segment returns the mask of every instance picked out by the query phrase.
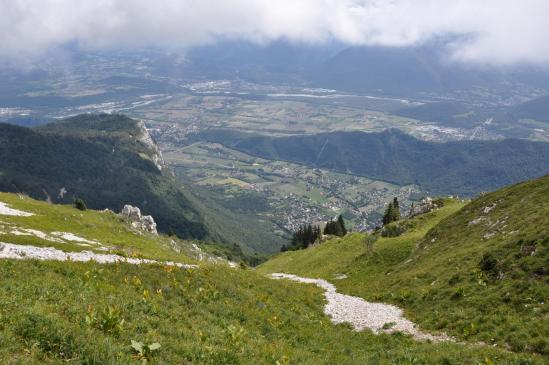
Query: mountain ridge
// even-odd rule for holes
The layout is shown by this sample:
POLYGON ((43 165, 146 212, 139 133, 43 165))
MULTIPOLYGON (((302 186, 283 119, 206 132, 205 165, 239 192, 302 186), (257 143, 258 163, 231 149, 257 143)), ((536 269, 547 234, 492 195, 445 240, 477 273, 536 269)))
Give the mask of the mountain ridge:
POLYGON ((126 204, 138 205, 145 214, 153 215, 161 231, 175 233, 184 238, 208 238, 208 232, 197 211, 192 207, 183 191, 176 187, 170 176, 159 169, 157 151, 139 140, 144 133, 137 121, 117 115, 84 115, 34 129, 0 124, 0 151, 4 157, 0 163, 0 190, 26 193, 33 197, 60 203, 71 203, 75 197, 84 199, 91 208, 102 209, 107 208, 118 211, 126 204))
POLYGON ((430 194, 439 195, 454 195, 473 196, 481 192, 493 190, 529 178, 534 178, 549 172, 549 168, 546 163, 549 159, 549 144, 515 139, 488 141, 458 141, 439 143, 419 140, 396 129, 375 133, 337 131, 312 135, 297 135, 285 137, 272 137, 235 132, 226 130, 213 129, 204 131, 190 137, 190 141, 201 140, 220 143, 230 148, 263 158, 288 161, 345 173, 349 172, 375 179, 396 183, 400 185, 416 184, 430 194))

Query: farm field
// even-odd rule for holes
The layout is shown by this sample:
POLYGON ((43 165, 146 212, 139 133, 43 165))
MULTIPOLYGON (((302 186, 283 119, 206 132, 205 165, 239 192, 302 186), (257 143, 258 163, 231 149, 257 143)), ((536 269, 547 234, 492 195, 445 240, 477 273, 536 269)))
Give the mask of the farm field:
POLYGON ((322 223, 339 214, 343 214, 355 230, 364 230, 375 227, 387 203, 396 196, 407 206, 410 198, 418 198, 421 192, 414 186, 400 186, 359 176, 344 174, 321 169, 315 169, 292 163, 262 159, 239 152, 214 143, 199 142, 188 146, 164 146, 164 158, 172 166, 181 180, 207 188, 218 195, 222 205, 254 213, 263 219, 272 221, 275 226, 286 231, 293 231, 303 224, 311 222, 322 223))

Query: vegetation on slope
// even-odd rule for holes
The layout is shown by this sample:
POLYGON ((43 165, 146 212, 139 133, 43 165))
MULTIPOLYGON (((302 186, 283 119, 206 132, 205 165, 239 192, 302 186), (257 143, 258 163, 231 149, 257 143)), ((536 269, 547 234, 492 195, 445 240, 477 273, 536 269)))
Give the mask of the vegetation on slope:
POLYGON ((155 219, 161 231, 174 233, 183 238, 207 238, 209 233, 197 211, 189 202, 185 192, 177 187, 170 176, 160 171, 152 161, 154 151, 139 140, 141 132, 136 121, 120 115, 83 115, 37 129, 32 129, 0 124, 0 191, 23 192, 35 198, 70 204, 75 198, 82 198, 90 208, 97 209, 109 208, 119 212, 125 203, 139 206, 145 214, 151 214, 155 219))
POLYGON ((180 262, 189 262, 189 257, 196 255, 196 250, 192 248, 192 242, 181 240, 175 237, 170 237, 163 235, 156 235, 133 228, 125 219, 109 211, 104 212, 92 210, 81 211, 69 205, 58 205, 35 200, 25 196, 0 192, 0 202, 6 203, 12 208, 34 214, 30 216, 10 216, 0 215, 0 242, 28 245, 40 247, 53 247, 61 250, 74 252, 86 250, 98 253, 112 253, 128 257, 148 258, 165 261, 172 260, 180 262), (51 237, 55 238, 54 232, 69 233, 89 241, 97 241, 97 245, 89 244, 79 245, 78 241, 60 240, 61 242, 51 241, 51 237))
MULTIPOLYGON (((0 267, 0 364, 49 364, 68 363, 91 364, 128 364, 148 362, 159 364, 191 363, 200 364, 414 364, 421 363, 542 364, 541 358, 513 354, 496 349, 447 343, 443 344, 420 343, 400 334, 374 335, 368 331, 356 333, 347 325, 334 326, 323 313, 324 298, 319 288, 286 281, 271 280, 256 272, 200 262, 198 268, 188 269, 159 265, 108 264, 1 259, 0 267)), ((186 242, 172 243, 169 237, 151 235, 134 230, 117 216, 107 212, 81 211, 69 206, 52 205, 11 194, 1 194, 0 199, 12 208, 36 214, 31 216, 0 216, 0 230, 5 231, 7 226, 38 230, 47 233, 54 231, 70 232, 84 238, 114 245, 129 255, 162 260, 171 259, 181 262, 196 262, 187 256, 186 242)), ((41 246, 52 245, 67 251, 78 251, 83 248, 77 243, 58 245, 26 236, 1 234, 0 242, 11 242, 41 246)))
POLYGON ((21 261, 0 261, 0 290, 7 295, 0 296, 0 363, 42 364, 68 362, 88 364, 119 364, 140 363, 144 357, 158 364, 190 363, 201 364, 399 364, 435 363, 456 364, 468 363, 529 364, 542 363, 541 359, 484 347, 467 347, 456 344, 439 344, 419 343, 401 335, 374 335, 367 331, 355 333, 346 325, 333 326, 322 311, 323 297, 320 288, 264 278, 253 272, 213 266, 192 270, 156 266, 114 265, 21 261), (158 350, 140 353, 131 348, 132 340, 146 345, 161 344, 158 350))
POLYGON ((75 199, 82 199, 89 208, 96 209, 108 208, 119 212, 125 204, 137 205, 144 214, 153 216, 161 232, 173 234, 185 239, 197 239, 214 241, 223 244, 216 251, 245 259, 252 264, 266 259, 256 252, 277 252, 283 243, 283 238, 270 233, 267 223, 247 224, 250 220, 245 214, 235 215, 215 202, 208 192, 177 181, 165 165, 161 170, 156 166, 159 156, 155 146, 145 142, 143 128, 137 121, 121 115, 105 115, 81 115, 33 129, 0 124, 0 191, 25 193, 37 199, 44 199, 55 203, 70 204, 75 199))
POLYGON ((397 130, 393 129, 378 133, 350 132, 338 132, 282 137, 259 136, 225 130, 210 130, 199 133, 192 139, 202 139, 223 144, 231 148, 253 155, 268 159, 289 161, 315 167, 330 169, 334 171, 345 172, 391 182, 401 185, 416 184, 432 195, 449 195, 473 196, 483 191, 491 191, 525 179, 538 177, 549 172, 549 143, 510 139, 494 141, 463 141, 440 143, 422 141, 397 130))
POLYGON ((229 243, 228 247, 235 244, 242 248, 242 253, 238 255, 243 258, 248 262, 253 265, 259 264, 267 259, 267 254, 271 254, 279 251, 286 239, 282 234, 274 234, 272 222, 264 220, 252 211, 248 212, 244 212, 242 201, 236 201, 242 205, 231 207, 224 206, 220 200, 225 199, 225 204, 228 198, 219 192, 212 189, 208 189, 197 185, 186 185, 185 188, 192 193, 188 196, 190 201, 197 209, 204 218, 205 223, 210 230, 214 232, 219 232, 220 240, 229 243))
POLYGON ((439 330, 471 342, 481 341, 519 352, 549 354, 549 329, 547 304, 549 297, 548 269, 549 265, 549 175, 539 179, 500 190, 477 199, 461 208, 462 203, 447 201, 442 209, 412 219, 409 223, 413 228, 401 236, 390 238, 379 238, 369 251, 364 235, 353 234, 304 251, 284 253, 261 266, 260 272, 284 272, 333 280, 337 274, 347 274, 346 279, 335 282, 340 291, 374 301, 391 302, 403 307, 407 315, 426 329, 433 331, 439 330))

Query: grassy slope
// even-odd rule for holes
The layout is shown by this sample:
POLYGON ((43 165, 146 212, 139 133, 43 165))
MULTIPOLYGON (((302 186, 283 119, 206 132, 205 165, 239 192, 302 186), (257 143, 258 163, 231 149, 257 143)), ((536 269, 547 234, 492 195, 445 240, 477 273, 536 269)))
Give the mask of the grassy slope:
POLYGON ((416 229, 396 238, 382 238, 375 243, 373 253, 366 250, 363 235, 354 234, 305 251, 283 253, 260 267, 261 273, 279 271, 334 280, 334 274, 343 273, 349 275, 347 279, 335 281, 341 291, 371 300, 390 302, 403 307, 409 317, 431 331, 442 330, 463 339, 497 344, 513 350, 548 354, 549 326, 547 304, 549 297, 548 263, 549 211, 549 175, 540 179, 503 189, 475 200, 461 209, 459 204, 454 203, 437 212, 415 219, 416 229), (487 252, 497 263, 494 268, 481 270, 480 262, 487 252), (535 246, 536 252, 534 256, 520 254, 523 246, 535 246), (498 202, 493 210, 485 214, 484 207, 491 206, 494 202, 498 202), (477 224, 468 224, 478 217, 485 217, 477 224), (486 233, 496 233, 492 238, 485 238, 486 233))
POLYGON ((57 363, 69 358, 75 363, 125 363, 136 362, 130 347, 131 340, 160 343, 162 347, 155 356, 159 364, 189 363, 204 364, 362 364, 483 363, 489 359, 494 363, 507 364, 542 363, 540 357, 526 363, 527 356, 510 354, 497 349, 464 347, 460 345, 418 343, 399 335, 373 335, 368 332, 355 333, 345 325, 333 326, 322 313, 322 294, 317 288, 290 282, 269 280, 251 272, 218 267, 202 268, 194 271, 178 270, 170 271, 161 267, 138 267, 125 264, 104 266, 93 264, 1 261, 0 266, 0 290, 8 295, 0 296, 0 363, 57 363), (119 323, 124 318, 124 322, 119 328, 108 323, 119 323), (111 315, 102 315, 111 306, 111 315), (86 316, 99 319, 86 322, 86 316))
MULTIPOLYGON (((306 250, 285 252, 261 265, 258 270, 263 273, 279 271, 293 273, 301 275, 310 275, 325 278, 329 280, 341 273, 346 273, 356 262, 357 258, 365 254, 364 235, 359 233, 352 233, 343 238, 334 238, 326 243, 306 250)), ((378 258, 378 265, 367 267, 374 273, 385 270, 409 256, 417 240, 424 236, 426 232, 442 219, 462 208, 463 204, 455 201, 451 201, 444 208, 436 212, 415 218, 419 223, 415 229, 400 237, 392 238, 383 238, 375 243, 375 254, 378 258)))
MULTIPOLYGON (((149 344, 158 341, 162 346, 153 357, 153 362, 160 364, 186 363, 207 364, 396 364, 439 363, 452 364, 471 363, 526 364, 543 363, 541 358, 528 355, 518 355, 491 348, 444 344, 419 343, 399 334, 376 336, 368 332, 355 333, 346 325, 333 326, 322 310, 324 302, 321 290, 315 287, 291 282, 270 280, 254 271, 231 269, 224 265, 210 265, 202 263, 200 269, 188 270, 161 266, 120 264, 104 265, 89 263, 0 260, 0 364, 54 364, 61 363, 110 364, 140 363, 138 356, 130 349, 131 339, 149 344)), ((2 193, 0 200, 10 203, 12 207, 38 213, 31 217, 14 217, 0 216, 0 220, 45 231, 57 230, 73 232, 86 238, 112 242, 128 249, 135 247, 145 257, 178 259, 185 262, 194 261, 168 250, 163 237, 141 236, 127 229, 116 217, 93 211, 80 212, 66 206, 55 206, 2 193)), ((32 239, 22 243, 41 244, 32 239)))
MULTIPOLYGON (((68 205, 54 205, 39 201, 20 195, 5 193, 0 193, 0 201, 5 202, 12 208, 36 214, 29 217, 7 216, 0 215, 0 224, 11 224, 23 229, 33 229, 49 234, 53 232, 69 232, 89 240, 97 240, 105 246, 111 248, 110 252, 128 256, 143 257, 162 260, 190 261, 188 256, 175 252, 171 247, 172 239, 183 252, 188 249, 190 243, 162 235, 158 236, 134 230, 117 215, 110 212, 103 212, 92 210, 80 211, 68 205)), ((90 250, 100 253, 110 253, 101 250, 69 243, 58 243, 32 236, 24 236, 11 234, 7 228, 0 231, 0 241, 11 243, 48 247, 54 247, 67 251, 75 251, 90 250)))

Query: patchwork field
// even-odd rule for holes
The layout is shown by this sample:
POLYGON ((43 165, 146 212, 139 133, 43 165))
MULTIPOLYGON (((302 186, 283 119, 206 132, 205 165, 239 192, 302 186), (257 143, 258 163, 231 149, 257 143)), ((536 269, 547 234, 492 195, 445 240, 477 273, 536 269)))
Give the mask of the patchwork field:
POLYGON ((363 177, 310 168, 301 165, 278 161, 271 161, 251 156, 225 147, 218 144, 201 142, 185 147, 164 146, 164 157, 173 167, 182 180, 206 187, 217 194, 224 205, 255 213, 259 216, 274 223, 277 227, 290 231, 296 230, 301 224, 326 221, 338 214, 342 214, 356 231, 374 227, 388 201, 397 196, 406 208, 410 198, 419 196, 419 190, 413 186, 400 186, 363 177))

